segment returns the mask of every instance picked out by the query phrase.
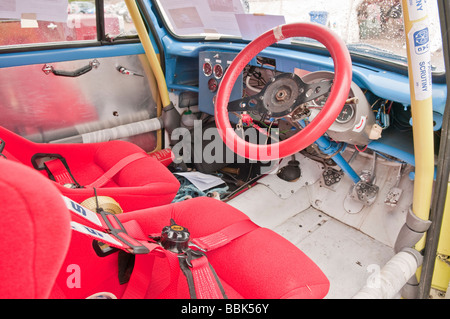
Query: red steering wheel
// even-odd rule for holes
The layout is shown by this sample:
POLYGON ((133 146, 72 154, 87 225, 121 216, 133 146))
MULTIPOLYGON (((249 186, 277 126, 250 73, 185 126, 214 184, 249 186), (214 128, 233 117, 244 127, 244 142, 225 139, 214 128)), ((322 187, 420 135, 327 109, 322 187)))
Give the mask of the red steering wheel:
MULTIPOLYGON (((327 28, 318 24, 306 23, 295 23, 279 26, 266 32, 248 44, 236 57, 228 68, 219 87, 215 105, 215 119, 219 134, 226 145, 237 154, 248 159, 263 161, 273 160, 289 156, 302 150, 314 142, 327 131, 342 110, 349 93, 352 79, 352 67, 350 55, 344 42, 333 32, 327 28), (230 123, 228 113, 229 98, 234 84, 246 65, 261 51, 274 43, 290 37, 308 37, 319 41, 327 48, 334 62, 335 76, 328 98, 321 111, 307 126, 289 138, 280 142, 266 145, 249 143, 236 134, 230 123)), ((304 93, 302 88, 300 93, 304 93)))

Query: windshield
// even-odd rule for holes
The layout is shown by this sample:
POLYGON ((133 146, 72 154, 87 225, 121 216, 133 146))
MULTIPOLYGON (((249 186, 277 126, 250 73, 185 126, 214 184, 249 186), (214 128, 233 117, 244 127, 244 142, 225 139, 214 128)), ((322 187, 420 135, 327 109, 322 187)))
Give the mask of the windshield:
MULTIPOLYGON (((396 63, 407 66, 406 43, 404 31, 402 9, 400 0, 248 0, 158 0, 162 14, 172 32, 178 36, 185 37, 205 37, 205 39, 219 39, 225 37, 233 37, 251 40, 266 31, 280 24, 298 22, 311 22, 323 24, 336 32, 346 43, 350 52, 396 63)), ((431 56, 434 72, 444 72, 444 66, 437 0, 424 1, 428 8, 431 49, 431 56)), ((283 40, 284 43, 299 44, 319 45, 321 44, 310 39, 298 38, 283 40)))

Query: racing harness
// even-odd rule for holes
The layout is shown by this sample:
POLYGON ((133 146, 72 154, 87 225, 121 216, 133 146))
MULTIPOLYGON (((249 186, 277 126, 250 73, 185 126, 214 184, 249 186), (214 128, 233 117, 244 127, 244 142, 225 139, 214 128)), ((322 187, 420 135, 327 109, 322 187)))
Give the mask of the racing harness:
POLYGON ((96 241, 111 246, 114 250, 119 250, 119 280, 121 284, 129 282, 122 298, 144 298, 150 284, 154 256, 167 258, 170 270, 170 282, 160 296, 169 298, 176 292, 180 268, 187 280, 191 299, 222 299, 227 297, 218 277, 212 266, 208 261, 206 253, 223 246, 260 227, 249 220, 244 220, 230 225, 215 233, 198 238, 191 239, 189 232, 185 227, 177 225, 172 218, 170 225, 163 228, 161 234, 153 235, 146 235, 141 228, 136 220, 131 220, 122 224, 116 215, 106 212, 100 208, 94 212, 62 195, 68 209, 74 215, 82 218, 83 224, 71 220, 71 226, 73 230, 86 235, 96 241), (121 260, 127 264, 132 259, 132 273, 127 275, 127 270, 123 271, 120 266, 121 260))
POLYGON ((76 188, 91 187, 89 188, 101 187, 104 185, 123 169, 123 168, 137 160, 148 156, 146 153, 134 153, 123 158, 106 171, 99 177, 88 185, 82 186, 76 181, 70 170, 65 158, 58 154, 50 154, 38 153, 33 156, 31 160, 35 169, 40 170, 46 170, 50 179, 59 183, 69 188, 76 188))

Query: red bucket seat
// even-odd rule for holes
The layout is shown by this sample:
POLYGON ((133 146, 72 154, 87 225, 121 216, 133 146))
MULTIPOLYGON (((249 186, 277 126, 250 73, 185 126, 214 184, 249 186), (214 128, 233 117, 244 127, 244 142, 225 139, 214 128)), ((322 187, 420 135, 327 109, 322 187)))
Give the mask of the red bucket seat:
POLYGON ((59 189, 64 195, 78 202, 94 196, 94 186, 98 196, 109 196, 116 200, 124 211, 128 211, 167 204, 173 200, 179 188, 179 182, 167 168, 156 159, 146 154, 144 150, 134 144, 123 141, 113 141, 97 143, 75 144, 64 144, 34 143, 0 126, 0 138, 6 143, 3 153, 8 159, 17 161, 40 170, 44 175, 52 178, 59 189), (69 188, 62 185, 67 184, 72 185, 77 182, 83 188, 69 188))
POLYGON ((2 210, 0 221, 0 279, 0 298, 26 299, 35 298, 48 298, 69 247, 71 235, 70 224, 70 216, 66 212, 65 204, 56 198, 60 194, 54 184, 47 181, 39 174, 21 164, 0 158, 0 206, 2 210))

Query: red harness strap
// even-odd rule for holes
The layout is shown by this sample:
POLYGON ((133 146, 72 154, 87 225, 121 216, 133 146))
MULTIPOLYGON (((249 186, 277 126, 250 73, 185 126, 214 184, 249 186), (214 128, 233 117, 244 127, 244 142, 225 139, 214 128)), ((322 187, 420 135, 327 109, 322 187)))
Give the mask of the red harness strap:
POLYGON ((186 268, 186 264, 180 264, 182 270, 186 277, 187 277, 190 295, 192 299, 222 299, 227 298, 225 292, 215 271, 205 255, 204 255, 199 258, 191 260, 191 264, 186 268))
POLYGON ((111 246, 133 254, 147 254, 156 249, 157 248, 163 248, 158 245, 144 240, 136 240, 133 236, 129 235, 125 228, 114 214, 108 213, 103 211, 99 214, 89 210, 81 205, 62 195, 67 207, 70 212, 84 220, 84 225, 74 221, 71 221, 71 228, 76 231, 80 232, 94 239, 107 244, 111 246))
POLYGON ((126 166, 137 160, 148 156, 147 154, 143 153, 136 153, 129 155, 122 159, 114 165, 112 167, 96 180, 88 185, 86 186, 93 187, 100 187, 104 185, 126 166))
POLYGON ((206 299, 213 299, 226 298, 225 292, 213 268, 207 259, 205 252, 217 249, 260 227, 249 220, 244 220, 231 225, 215 233, 191 240, 192 246, 183 254, 179 254, 166 250, 157 243, 149 242, 149 237, 145 235, 137 222, 133 220, 122 224, 115 215, 103 212, 99 214, 89 210, 68 198, 63 196, 69 210, 77 216, 82 217, 91 227, 72 221, 71 225, 73 230, 80 232, 96 240, 135 255, 134 267, 126 289, 122 298, 144 298, 150 285, 151 276, 153 265, 153 256, 165 257, 169 263, 170 273, 170 282, 161 295, 161 297, 173 297, 177 290, 180 267, 187 279, 191 298, 206 299), (191 248, 199 248, 199 250, 191 248))
POLYGON ((215 276, 215 272, 212 268, 205 256, 198 259, 192 260, 192 270, 191 270, 193 278, 196 295, 197 299, 221 299, 224 294, 223 287, 219 286, 217 277, 215 276))
MULTIPOLYGON (((186 260, 187 268, 186 265, 181 267, 188 280, 191 298, 202 299, 219 299, 226 298, 226 294, 214 269, 207 259, 206 255, 199 251, 194 251, 201 257, 190 260, 186 260)), ((260 227, 249 220, 244 220, 233 224, 215 233, 190 240, 194 247, 199 247, 203 252, 208 252, 219 248, 230 243, 234 240, 260 227)))
POLYGON ((260 228, 250 220, 244 220, 233 224, 215 233, 205 236, 198 238, 192 239, 192 243, 196 245, 200 248, 205 251, 210 251, 221 247, 229 243, 235 239, 255 229, 260 228))
POLYGON ((55 181, 63 185, 69 184, 79 186, 79 185, 75 180, 69 170, 65 163, 61 159, 57 158, 53 159, 45 162, 44 165, 47 170, 51 175, 55 181))
MULTIPOLYGON (((189 250, 189 254, 181 255, 165 250, 165 257, 167 257, 170 269, 170 283, 161 295, 170 297, 175 295, 178 281, 178 276, 180 267, 187 279, 191 298, 196 299, 221 299, 227 297, 215 271, 207 259, 207 256, 203 253, 217 249, 250 232, 258 228, 256 224, 249 220, 244 220, 233 224, 215 233, 191 240, 192 246, 201 250, 189 250)), ((123 298, 143 298, 149 286, 151 274, 149 266, 149 259, 144 255, 136 256, 134 269, 123 298)))
MULTIPOLYGON (((87 187, 97 188, 103 186, 125 167, 135 161, 148 156, 146 153, 135 153, 125 157, 119 161, 110 168, 94 181, 86 186, 87 187)), ((55 181, 63 185, 70 184, 80 186, 75 180, 70 171, 66 163, 59 158, 55 158, 44 163, 47 170, 53 177, 55 181)))

